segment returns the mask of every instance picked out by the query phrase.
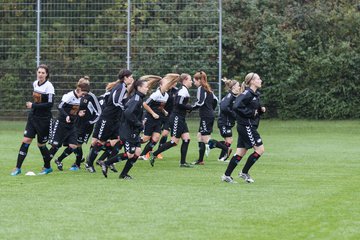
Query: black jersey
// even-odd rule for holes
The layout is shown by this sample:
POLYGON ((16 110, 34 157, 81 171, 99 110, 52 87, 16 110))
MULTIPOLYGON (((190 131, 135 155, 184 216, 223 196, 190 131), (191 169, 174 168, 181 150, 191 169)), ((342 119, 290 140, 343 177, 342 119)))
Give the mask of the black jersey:
POLYGON ((166 103, 164 109, 168 112, 169 116, 173 110, 174 106, 174 104, 177 93, 180 90, 176 87, 172 87, 174 88, 171 88, 168 92, 169 97, 166 103))
POLYGON ((231 92, 230 92, 221 100, 220 105, 220 112, 218 120, 218 125, 221 126, 228 126, 232 127, 235 125, 236 115, 236 114, 233 109, 233 104, 236 98, 236 96, 231 92))
POLYGON ((246 88, 246 90, 236 98, 233 107, 233 109, 236 113, 237 124, 244 125, 258 126, 259 124, 260 117, 259 113, 262 111, 259 111, 261 107, 260 100, 260 94, 257 90, 255 93, 252 89, 248 88, 246 88))
POLYGON ((106 91, 106 92, 98 97, 98 101, 102 110, 105 108, 106 103, 108 100, 110 93, 110 91, 106 91))
POLYGON ((98 121, 99 118, 102 111, 100 104, 97 98, 93 93, 89 92, 89 93, 80 99, 80 104, 79 111, 84 110, 85 110, 85 114, 83 117, 79 117, 77 121, 77 125, 89 124, 93 124, 98 121))
POLYGON ((58 107, 59 113, 58 120, 61 122, 66 123, 66 116, 70 116, 71 123, 75 123, 74 122, 78 116, 79 109, 80 105, 80 97, 77 96, 74 90, 63 95, 61 102, 58 107))
POLYGON ((142 121, 143 115, 143 99, 145 95, 137 91, 136 92, 128 101, 127 101, 123 115, 123 126, 122 126, 124 133, 124 137, 126 138, 133 134, 134 134, 138 135, 143 129, 143 125, 142 121))
POLYGON ((53 100, 55 92, 53 85, 47 80, 41 84, 40 84, 38 80, 37 80, 33 82, 33 99, 31 111, 30 110, 30 115, 38 117, 50 117, 52 116, 51 109, 53 105, 53 100))
POLYGON ((122 113, 124 109, 123 100, 126 96, 127 91, 126 84, 124 83, 119 83, 112 89, 110 93, 104 109, 102 113, 102 117, 105 119, 113 119, 115 118, 120 119, 122 113))
POLYGON ((183 84, 177 93, 175 98, 173 114, 177 115, 178 116, 183 117, 185 118, 187 111, 192 110, 192 106, 189 104, 190 97, 188 89, 183 84))
MULTIPOLYGON (((161 93, 160 89, 157 89, 155 92, 150 95, 150 96, 146 101, 146 102, 151 109, 157 114, 161 117, 163 117, 165 116, 163 111, 166 103, 168 101, 169 97, 168 93, 161 93)), ((147 112, 146 111, 145 117, 148 118, 153 118, 151 114, 147 112)))
POLYGON ((207 92, 201 85, 197 90, 197 101, 193 104, 193 109, 195 109, 199 108, 199 116, 202 118, 213 118, 215 117, 214 110, 216 107, 218 101, 213 92, 207 92))

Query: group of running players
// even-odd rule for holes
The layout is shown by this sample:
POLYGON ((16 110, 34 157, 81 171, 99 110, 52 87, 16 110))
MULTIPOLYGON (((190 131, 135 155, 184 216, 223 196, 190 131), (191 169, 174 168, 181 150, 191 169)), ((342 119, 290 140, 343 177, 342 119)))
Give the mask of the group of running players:
POLYGON ((98 98, 91 92, 89 77, 85 76, 79 80, 75 89, 63 95, 58 107, 59 113, 57 119, 52 119, 51 111, 55 92, 53 86, 48 80, 50 75, 48 66, 42 64, 37 67, 37 79, 33 84, 33 102, 26 102, 26 107, 30 109, 22 143, 19 152, 16 166, 10 175, 15 176, 21 174, 21 167, 26 156, 32 140, 37 136, 38 145, 44 161, 44 166, 39 175, 50 174, 53 170, 50 163, 60 148, 65 147, 61 155, 54 159, 59 171, 63 171, 63 160, 73 152, 77 158, 71 167, 70 171, 79 171, 82 162, 89 173, 96 173, 94 163, 99 165, 104 176, 108 177, 108 169, 118 172, 114 164, 122 160, 126 162, 118 178, 128 180, 133 178, 128 174, 138 159, 148 160, 153 168, 157 159, 162 157, 161 153, 177 145, 181 137, 180 158, 180 167, 189 168, 195 165, 204 165, 204 156, 209 154, 210 149, 215 148, 222 149, 218 161, 228 162, 227 168, 221 180, 230 183, 235 182, 231 176, 232 172, 249 149, 253 147, 254 151, 250 156, 238 176, 249 183, 255 182, 248 173, 253 165, 264 152, 264 146, 257 130, 261 114, 267 110, 260 103, 260 94, 257 89, 261 88, 262 81, 257 73, 248 73, 242 84, 235 80, 222 79, 229 91, 219 103, 208 82, 206 73, 198 70, 193 77, 187 73, 180 74, 170 73, 162 77, 154 75, 147 75, 134 80, 131 70, 125 69, 120 70, 117 81, 107 84, 105 93, 98 98), (186 120, 187 114, 195 109, 199 111, 200 122, 197 136, 199 152, 198 159, 192 163, 187 163, 186 158, 190 140, 190 135, 186 120), (219 141, 211 138, 215 117, 215 108, 220 105, 220 112, 217 124, 223 140, 219 141), (228 160, 231 154, 232 131, 237 121, 238 140, 236 153, 228 160), (82 145, 88 141, 92 132, 92 137, 89 155, 84 159, 82 145), (197 88, 196 101, 191 105, 189 91, 193 83, 197 88), (154 90, 147 99, 148 91, 154 88, 154 90), (51 145, 49 150, 46 145, 47 141, 51 145), (153 150, 159 141, 159 148, 153 150), (169 133, 171 138, 167 141, 169 133), (104 152, 98 157, 100 151, 104 152), (119 151, 124 148, 123 152, 119 151))

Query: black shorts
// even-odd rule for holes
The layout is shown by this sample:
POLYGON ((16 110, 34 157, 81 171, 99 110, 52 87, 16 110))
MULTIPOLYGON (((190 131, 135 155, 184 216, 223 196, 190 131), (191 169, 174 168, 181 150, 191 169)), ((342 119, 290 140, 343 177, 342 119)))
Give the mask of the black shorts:
POLYGON ((64 144, 69 145, 67 144, 72 144, 77 145, 77 129, 76 129, 74 124, 69 124, 58 121, 60 120, 55 120, 53 125, 52 136, 50 141, 52 145, 61 146, 64 144))
POLYGON ((30 115, 29 114, 28 118, 24 133, 24 137, 30 138, 33 139, 37 134, 37 139, 38 143, 43 144, 47 142, 49 138, 49 136, 51 125, 51 117, 37 117, 30 115))
POLYGON ((93 134, 93 137, 102 141, 105 141, 113 139, 117 139, 119 135, 119 121, 115 120, 107 120, 102 118, 101 117, 97 123, 96 123, 93 134))
POLYGON ((82 124, 82 125, 77 127, 77 143, 80 144, 87 143, 90 136, 93 130, 94 126, 94 124, 82 124))
POLYGON ((170 120, 171 136, 173 136, 176 138, 181 138, 181 136, 183 133, 187 133, 189 132, 187 124, 184 117, 180 117, 176 115, 174 115, 170 117, 170 120))
POLYGON ((170 131, 170 119, 169 121, 170 117, 168 116, 166 116, 161 117, 161 122, 162 130, 165 130, 170 131))
POLYGON ((219 130, 220 130, 220 134, 223 138, 232 137, 232 127, 228 126, 224 126, 224 125, 222 126, 218 126, 219 130))
POLYGON ((256 127, 248 125, 238 125, 240 124, 237 125, 238 137, 237 148, 242 148, 249 149, 255 146, 261 146, 263 143, 261 138, 258 132, 256 127))
POLYGON ((130 137, 126 139, 123 140, 124 144, 124 146, 125 152, 133 154, 135 153, 136 148, 140 148, 141 146, 141 139, 139 135, 138 135, 135 134, 130 137))
POLYGON ((201 118, 200 121, 200 125, 198 131, 202 136, 211 135, 211 134, 213 130, 214 118, 201 118))
POLYGON ((144 135, 147 136, 152 136, 152 135, 154 132, 161 133, 161 118, 157 119, 155 119, 150 117, 146 120, 144 128, 144 135))

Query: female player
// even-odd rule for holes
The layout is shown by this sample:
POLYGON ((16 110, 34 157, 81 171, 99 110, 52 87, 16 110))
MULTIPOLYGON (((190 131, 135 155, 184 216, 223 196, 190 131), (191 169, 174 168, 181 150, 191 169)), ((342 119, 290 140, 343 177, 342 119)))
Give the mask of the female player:
POLYGON ((233 183, 234 181, 231 174, 240 161, 244 156, 249 148, 253 148, 254 152, 249 156, 245 165, 239 175, 239 177, 244 179, 248 183, 253 183, 254 181, 248 173, 253 164, 259 159, 264 152, 264 146, 261 138, 257 130, 260 119, 260 115, 266 111, 265 107, 262 107, 260 103, 260 94, 258 91, 262 85, 262 81, 259 75, 254 73, 247 74, 243 83, 241 93, 235 101, 233 108, 236 113, 238 138, 236 154, 232 158, 229 163, 224 175, 222 176, 222 180, 229 183, 233 183))
MULTIPOLYGON (((233 109, 233 103, 240 92, 240 85, 238 81, 224 78, 222 80, 225 84, 228 90, 228 94, 221 100, 220 105, 220 113, 218 119, 218 127, 220 131, 220 134, 225 140, 220 142, 224 143, 229 149, 233 141, 232 136, 232 129, 235 125, 236 115, 235 111, 233 109)), ((222 151, 218 159, 220 161, 226 161, 226 152, 222 151)))
POLYGON ((160 138, 160 134, 162 129, 163 119, 167 118, 169 113, 165 110, 165 106, 169 98, 168 91, 170 86, 177 82, 179 75, 177 74, 169 74, 164 77, 165 78, 157 77, 159 81, 159 88, 153 93, 150 96, 147 100, 143 105, 146 111, 145 115, 144 136, 142 137, 142 141, 145 142, 149 141, 144 148, 141 154, 142 158, 147 161, 146 154, 151 151, 152 151, 154 146, 156 145, 160 138))
POLYGON ((151 152, 149 161, 152 167, 153 166, 157 155, 166 150, 177 145, 181 137, 182 140, 181 151, 180 167, 186 167, 188 168, 192 166, 186 162, 186 157, 190 140, 190 136, 188 128, 186 121, 186 116, 187 112, 192 110, 192 105, 188 104, 190 97, 188 89, 192 86, 192 80, 190 75, 184 73, 180 75, 179 81, 182 85, 176 96, 174 105, 174 109, 170 117, 171 129, 171 140, 163 144, 159 149, 154 152, 151 152))
MULTIPOLYGON (((70 151, 75 153, 76 157, 78 158, 80 154, 77 144, 77 128, 75 127, 75 123, 79 117, 85 116, 86 110, 79 110, 80 106, 80 99, 86 95, 90 90, 89 81, 80 81, 78 82, 76 89, 64 94, 58 107, 59 113, 58 119, 54 122, 53 126, 53 130, 50 142, 52 146, 50 150, 50 156, 54 157, 59 148, 64 144, 68 145, 70 151)), ((58 160, 55 161, 59 170, 62 171, 63 169, 62 162, 58 160)))
MULTIPOLYGON (((75 162, 69 170, 75 171, 79 170, 81 162, 83 161, 83 157, 82 144, 87 142, 93 130, 94 125, 98 120, 102 111, 100 104, 97 97, 91 92, 88 92, 85 96, 81 97, 80 101, 79 112, 84 111, 85 115, 76 119, 75 123, 75 127, 77 130, 77 154, 75 162)), ((62 171, 63 167, 62 160, 72 153, 74 151, 69 145, 63 152, 55 161, 59 170, 62 171)), ((78 81, 78 85, 85 84, 90 85, 89 78, 87 75, 78 81)))
POLYGON ((30 109, 25 129, 24 136, 18 155, 16 167, 11 173, 12 177, 20 174, 22 165, 24 160, 25 160, 30 144, 37 134, 37 144, 44 160, 44 168, 39 174, 43 175, 52 172, 52 169, 50 164, 51 158, 45 143, 48 141, 49 132, 52 115, 51 110, 55 93, 53 85, 48 80, 50 76, 48 65, 42 64, 37 67, 37 80, 33 82, 33 102, 26 102, 26 108, 30 109))
MULTIPOLYGON (((120 179, 131 180, 132 178, 128 173, 133 166, 137 160, 141 152, 141 141, 140 134, 143 129, 143 124, 142 120, 143 114, 143 99, 147 93, 148 89, 148 85, 147 81, 143 80, 137 80, 133 83, 131 91, 129 89, 129 96, 134 90, 135 93, 128 101, 125 106, 125 109, 123 113, 123 118, 121 135, 124 140, 125 152, 128 159, 122 171, 119 176, 120 179)), ((108 165, 105 162, 101 163, 103 175, 107 178, 107 169, 108 165)))
POLYGON ((224 144, 214 139, 211 139, 211 134, 213 130, 213 126, 215 118, 214 109, 216 108, 218 100, 213 93, 209 84, 207 80, 207 76, 204 71, 200 71, 195 73, 194 78, 194 84, 198 87, 197 92, 197 100, 193 106, 193 109, 199 108, 200 124, 197 136, 198 140, 199 152, 199 159, 192 164, 199 165, 204 165, 204 155, 206 151, 206 144, 209 144, 209 149, 217 147, 223 150, 226 154, 226 158, 230 155, 231 149, 224 144))
POLYGON ((127 86, 132 84, 134 80, 131 71, 126 69, 121 69, 118 75, 118 79, 116 85, 112 89, 109 96, 108 100, 98 122, 97 122, 94 130, 92 142, 89 154, 87 160, 86 165, 86 169, 91 173, 95 173, 94 162, 99 152, 107 140, 117 139, 119 143, 119 126, 122 113, 124 109, 124 100, 127 96, 127 86))

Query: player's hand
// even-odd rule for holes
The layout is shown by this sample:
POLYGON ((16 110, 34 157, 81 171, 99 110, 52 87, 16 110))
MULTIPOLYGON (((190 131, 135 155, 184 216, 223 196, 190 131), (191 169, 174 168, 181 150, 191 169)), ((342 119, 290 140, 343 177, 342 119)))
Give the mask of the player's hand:
POLYGON ((261 107, 261 112, 265 113, 266 112, 266 108, 265 107, 261 107))
POLYGON ((31 109, 32 107, 32 102, 26 102, 26 108, 31 109))
POLYGON ((155 113, 152 115, 154 119, 158 119, 159 117, 159 115, 155 113))
POLYGON ((80 110, 78 113, 79 116, 82 117, 85 115, 86 111, 87 110, 80 110))
POLYGON ((168 116, 168 112, 165 110, 163 110, 164 115, 167 116, 168 116))
POLYGON ((71 122, 70 116, 67 116, 66 118, 66 122, 68 123, 72 123, 71 122))

